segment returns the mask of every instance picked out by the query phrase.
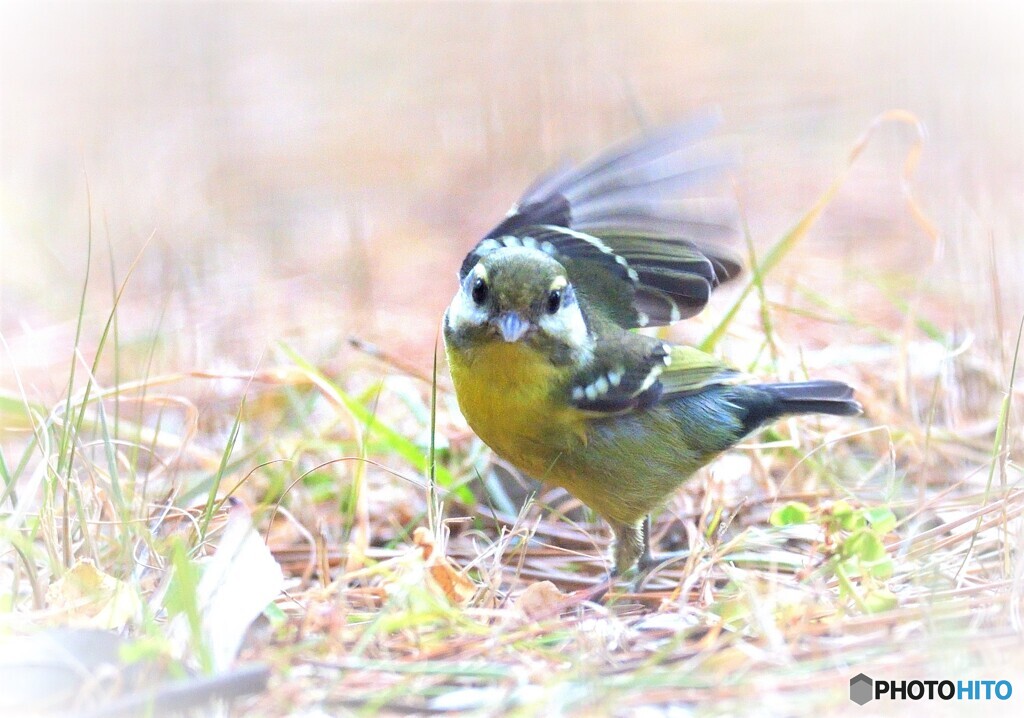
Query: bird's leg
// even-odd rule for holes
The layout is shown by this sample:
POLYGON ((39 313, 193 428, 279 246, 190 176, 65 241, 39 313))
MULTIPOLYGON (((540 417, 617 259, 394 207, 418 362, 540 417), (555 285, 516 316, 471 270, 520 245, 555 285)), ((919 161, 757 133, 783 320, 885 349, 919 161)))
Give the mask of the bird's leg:
POLYGON ((640 577, 654 564, 649 543, 650 527, 650 517, 646 516, 643 520, 630 524, 609 521, 614 537, 612 552, 612 567, 604 582, 594 589, 590 589, 590 600, 602 601, 608 591, 621 576, 637 565, 639 559, 640 577))
POLYGON ((632 568, 647 548, 643 521, 638 521, 632 524, 627 524, 612 522, 611 525, 615 538, 613 550, 613 564, 612 577, 617 577, 632 568))
POLYGON ((656 559, 651 549, 652 531, 652 515, 647 515, 643 522, 643 549, 638 561, 638 575, 636 580, 635 589, 639 592, 650 572, 655 568, 686 557, 690 554, 689 548, 681 551, 661 552, 656 559))
POLYGON ((638 568, 641 575, 645 574, 656 565, 656 561, 652 553, 651 546, 652 524, 652 519, 650 513, 643 518, 642 533, 642 551, 638 560, 638 568))
POLYGON ((602 602, 611 588, 623 574, 633 567, 644 549, 642 522, 627 524, 609 521, 614 537, 612 548, 612 566, 603 581, 595 586, 582 590, 578 593, 584 594, 587 600, 602 602))

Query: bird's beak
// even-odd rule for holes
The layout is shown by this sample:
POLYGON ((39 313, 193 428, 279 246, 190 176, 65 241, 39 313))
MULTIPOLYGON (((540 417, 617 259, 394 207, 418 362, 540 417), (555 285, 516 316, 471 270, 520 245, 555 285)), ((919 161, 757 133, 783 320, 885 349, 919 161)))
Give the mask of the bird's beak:
POLYGON ((506 342, 510 343, 518 341, 526 333, 530 326, 529 322, 524 320, 516 312, 507 312, 497 317, 496 324, 498 329, 502 337, 506 342))

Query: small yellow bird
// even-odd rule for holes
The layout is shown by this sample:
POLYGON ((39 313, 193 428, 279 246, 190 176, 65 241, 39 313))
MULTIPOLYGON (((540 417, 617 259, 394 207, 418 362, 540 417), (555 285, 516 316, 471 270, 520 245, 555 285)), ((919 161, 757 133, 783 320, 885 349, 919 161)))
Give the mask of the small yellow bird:
POLYGON ((740 374, 704 352, 631 331, 637 328, 662 326, 696 314, 706 306, 713 288, 739 274, 740 265, 721 244, 732 229, 732 202, 698 195, 727 163, 697 143, 713 127, 713 118, 705 117, 643 137, 584 165, 541 178, 465 258, 459 274, 460 285, 445 314, 443 330, 447 356, 460 408, 474 431, 496 453, 533 477, 563 487, 607 520, 614 533, 612 578, 640 563, 642 570, 651 565, 649 515, 698 469, 760 427, 784 415, 810 413, 853 415, 862 411, 849 386, 840 382, 744 383, 740 374))

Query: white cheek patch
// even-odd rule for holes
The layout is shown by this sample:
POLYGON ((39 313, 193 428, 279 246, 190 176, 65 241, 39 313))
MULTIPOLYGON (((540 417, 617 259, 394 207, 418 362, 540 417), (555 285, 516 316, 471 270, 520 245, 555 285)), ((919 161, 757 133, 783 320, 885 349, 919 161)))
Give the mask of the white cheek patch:
POLYGON ((450 327, 454 331, 471 327, 483 326, 488 320, 487 308, 476 305, 461 288, 455 295, 448 309, 448 319, 450 327))
POLYGON ((579 305, 574 303, 553 315, 543 315, 539 321, 539 328, 546 334, 573 348, 579 353, 577 359, 585 360, 592 355, 593 347, 593 340, 589 335, 585 321, 580 310, 579 305))
POLYGON ((489 320, 487 305, 482 306, 473 301, 469 293, 473 283, 477 279, 482 279, 486 282, 488 278, 486 270, 481 263, 477 263, 461 284, 460 288, 456 293, 447 311, 449 327, 454 331, 482 326, 489 320))

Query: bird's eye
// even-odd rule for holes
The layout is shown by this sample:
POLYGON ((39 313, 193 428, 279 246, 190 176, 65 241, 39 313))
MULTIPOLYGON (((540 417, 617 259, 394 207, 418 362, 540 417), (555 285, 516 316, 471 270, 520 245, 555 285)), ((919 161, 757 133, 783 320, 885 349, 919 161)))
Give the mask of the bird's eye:
POLYGON ((488 295, 488 286, 485 280, 481 277, 477 277, 472 284, 471 295, 474 302, 478 305, 482 305, 486 302, 488 295))
POLYGON ((557 313, 561 306, 562 302, 562 291, 558 289, 552 289, 548 295, 547 308, 548 314, 553 314, 557 313))

